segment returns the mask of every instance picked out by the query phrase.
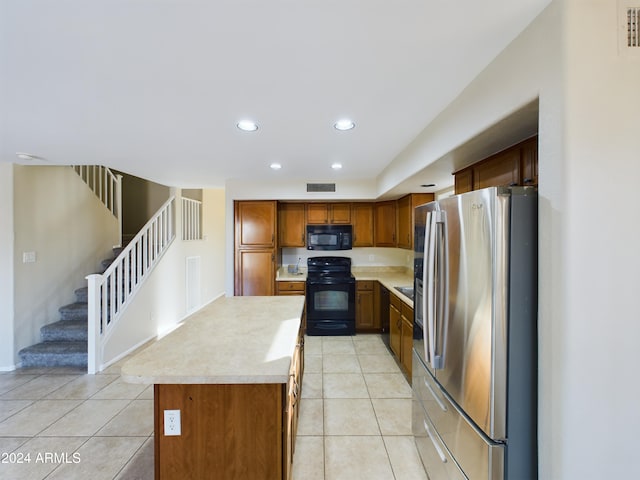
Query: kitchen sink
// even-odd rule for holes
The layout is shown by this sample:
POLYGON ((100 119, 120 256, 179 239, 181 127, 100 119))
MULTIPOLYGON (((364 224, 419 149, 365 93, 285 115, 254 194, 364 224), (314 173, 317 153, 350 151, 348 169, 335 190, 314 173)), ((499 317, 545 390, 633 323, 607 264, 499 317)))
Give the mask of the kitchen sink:
POLYGON ((414 296, 414 290, 413 286, 395 286, 394 288, 398 291, 412 300, 413 300, 414 296))

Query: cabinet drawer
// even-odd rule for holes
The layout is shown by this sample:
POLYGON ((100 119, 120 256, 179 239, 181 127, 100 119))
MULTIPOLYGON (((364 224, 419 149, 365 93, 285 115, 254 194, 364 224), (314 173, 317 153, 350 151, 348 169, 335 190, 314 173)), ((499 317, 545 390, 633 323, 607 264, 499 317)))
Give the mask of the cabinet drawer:
POLYGON ((389 295, 390 300, 390 304, 394 306, 400 312, 404 303, 400 298, 392 294, 389 295))
POLYGON ((401 307, 401 312, 402 316, 403 316, 409 320, 410 320, 411 324, 413 324, 413 309, 405 303, 403 301, 401 307))
POLYGON ((277 288, 278 292, 283 292, 296 291, 304 294, 305 288, 305 282, 297 281, 277 281, 277 288))
POLYGON ((357 281, 356 286, 357 290, 364 290, 368 291, 373 290, 374 286, 374 281, 357 281))

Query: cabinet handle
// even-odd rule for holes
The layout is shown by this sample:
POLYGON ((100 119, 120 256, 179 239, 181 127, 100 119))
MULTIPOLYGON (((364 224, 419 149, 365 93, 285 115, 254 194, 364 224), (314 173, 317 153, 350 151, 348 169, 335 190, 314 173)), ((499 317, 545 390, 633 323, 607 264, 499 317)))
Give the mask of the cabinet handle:
POLYGON ((533 181, 533 179, 531 178, 525 178, 523 181, 523 183, 532 183, 533 181))

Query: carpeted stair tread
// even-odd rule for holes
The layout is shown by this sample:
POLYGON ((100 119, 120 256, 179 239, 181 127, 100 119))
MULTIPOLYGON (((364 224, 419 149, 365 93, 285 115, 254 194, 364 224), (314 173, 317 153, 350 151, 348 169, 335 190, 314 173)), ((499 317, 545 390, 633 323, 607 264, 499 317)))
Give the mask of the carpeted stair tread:
POLYGON ((87 341, 88 337, 87 332, 87 320, 62 320, 57 322, 43 326, 40 330, 41 338, 44 342, 61 341, 87 341))
POLYGON ((88 312, 88 308, 87 303, 76 302, 71 304, 66 305, 59 308, 60 318, 62 320, 82 320, 87 321, 88 312))
POLYGON ((87 341, 81 342, 42 342, 22 349, 19 353, 23 367, 40 366, 87 366, 87 341))
POLYGON ((76 302, 79 303, 87 303, 88 301, 88 288, 87 286, 76 289, 74 292, 74 294, 76 298, 76 302))

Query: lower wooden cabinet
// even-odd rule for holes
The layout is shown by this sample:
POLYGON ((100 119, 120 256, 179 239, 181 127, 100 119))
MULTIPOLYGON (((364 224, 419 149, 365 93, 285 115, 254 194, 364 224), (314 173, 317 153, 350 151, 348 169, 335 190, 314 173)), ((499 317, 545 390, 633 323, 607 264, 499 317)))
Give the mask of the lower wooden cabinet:
POLYGON ((412 367, 413 331, 413 309, 393 294, 390 292, 389 320, 390 347, 403 368, 408 378, 411 379, 412 367))
POLYGON ((275 269, 275 258, 273 249, 268 248, 264 249, 245 249, 236 251, 235 295, 242 296, 269 296, 274 295, 275 269))
POLYGON ((390 294, 389 321, 389 335, 390 347, 392 351, 399 360, 401 356, 401 330, 402 326, 401 311, 401 300, 393 294, 390 294))
POLYGON ((408 318, 404 315, 402 315, 401 336, 401 354, 400 358, 401 364, 404 368, 408 378, 412 378, 412 360, 413 338, 413 320, 408 318))
POLYGON ((380 322, 380 317, 375 307, 376 303, 375 300, 376 294, 374 287, 376 281, 356 281, 356 332, 380 332, 381 327, 380 322))

